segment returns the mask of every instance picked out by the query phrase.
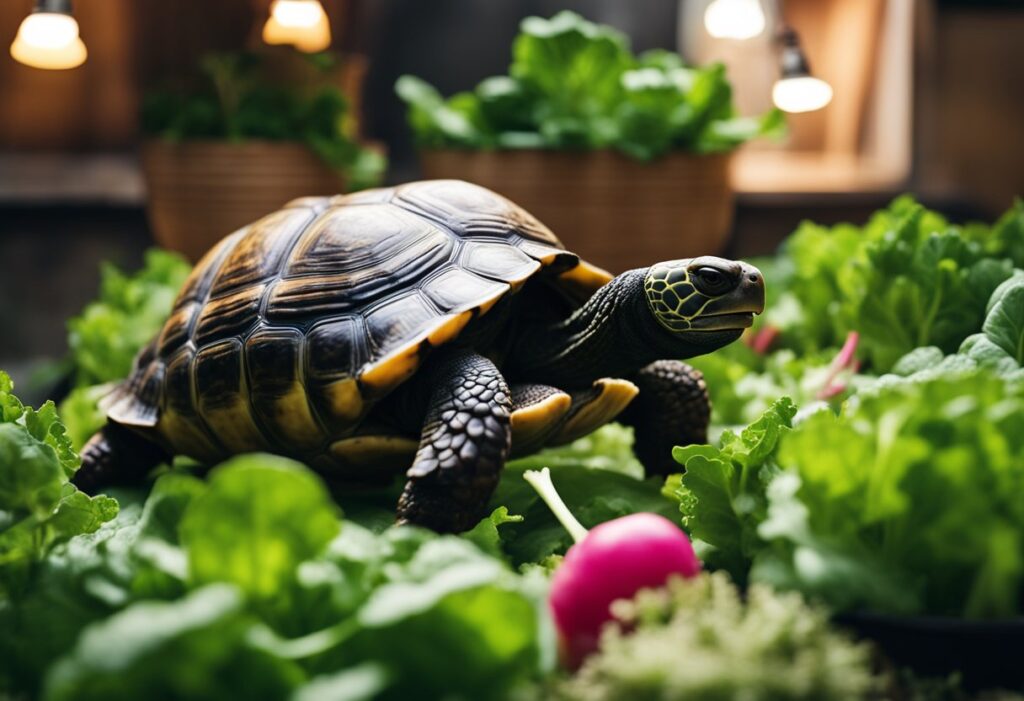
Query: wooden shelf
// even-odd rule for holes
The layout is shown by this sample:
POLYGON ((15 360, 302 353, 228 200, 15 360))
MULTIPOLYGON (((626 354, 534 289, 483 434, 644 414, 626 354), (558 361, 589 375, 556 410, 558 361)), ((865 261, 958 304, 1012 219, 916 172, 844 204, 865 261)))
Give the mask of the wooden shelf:
POLYGON ((26 204, 37 203, 143 205, 145 200, 145 188, 137 158, 133 154, 109 153, 75 155, 71 154, 13 153, 0 153, 0 204, 26 204))

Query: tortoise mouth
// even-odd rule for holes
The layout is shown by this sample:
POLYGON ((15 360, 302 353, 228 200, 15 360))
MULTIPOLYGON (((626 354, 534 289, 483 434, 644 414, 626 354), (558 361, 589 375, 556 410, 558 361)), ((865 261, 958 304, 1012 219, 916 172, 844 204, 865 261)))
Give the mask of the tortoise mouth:
POLYGON ((749 328, 753 323, 754 312, 731 312, 726 313, 707 315, 696 318, 691 321, 691 329, 697 331, 711 331, 734 330, 749 328))

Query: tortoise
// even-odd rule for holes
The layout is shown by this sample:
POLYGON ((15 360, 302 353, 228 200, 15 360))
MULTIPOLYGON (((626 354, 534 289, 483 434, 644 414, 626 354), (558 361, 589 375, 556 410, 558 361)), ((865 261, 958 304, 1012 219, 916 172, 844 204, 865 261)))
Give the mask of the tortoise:
POLYGON ((492 191, 462 181, 432 180, 332 197, 300 199, 223 239, 199 262, 184 285, 161 332, 137 356, 132 373, 104 401, 108 424, 85 445, 75 483, 89 493, 111 483, 137 480, 174 454, 186 454, 206 465, 248 451, 267 451, 300 459, 337 485, 389 482, 406 469, 407 482, 397 507, 398 520, 448 532, 470 528, 483 514, 506 459, 574 440, 615 419, 635 427, 636 453, 650 474, 674 472, 670 448, 680 443, 705 442, 710 406, 701 375, 680 360, 708 353, 736 340, 764 308, 764 278, 752 265, 709 256, 662 262, 614 276, 568 252, 555 235, 526 211, 492 191))

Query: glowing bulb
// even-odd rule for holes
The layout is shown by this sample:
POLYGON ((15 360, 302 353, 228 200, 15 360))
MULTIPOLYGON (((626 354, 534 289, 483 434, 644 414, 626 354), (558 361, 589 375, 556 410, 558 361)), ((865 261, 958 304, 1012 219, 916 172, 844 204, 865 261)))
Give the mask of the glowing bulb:
POLYGON ((798 76, 779 79, 774 85, 772 95, 774 104, 781 110, 791 113, 797 113, 813 111, 823 108, 831 101, 833 94, 833 89, 826 81, 810 76, 798 76))
POLYGON ((315 0, 277 0, 272 11, 272 15, 282 26, 287 28, 312 27, 319 21, 324 14, 322 6, 315 0))
POLYGON ((269 44, 292 44, 302 51, 310 53, 324 50, 330 45, 331 39, 330 26, 326 13, 318 0, 275 0, 271 10, 271 14, 263 28, 263 40, 269 44))
POLYGON ((29 66, 45 69, 69 69, 79 66, 86 60, 87 50, 79 35, 78 23, 71 15, 53 12, 36 12, 26 17, 21 24, 17 35, 10 48, 11 55, 18 61, 29 66))
POLYGON ((764 31, 766 24, 765 16, 759 0, 714 0, 706 9, 704 17, 705 26, 711 37, 741 40, 749 39, 759 35, 764 31))

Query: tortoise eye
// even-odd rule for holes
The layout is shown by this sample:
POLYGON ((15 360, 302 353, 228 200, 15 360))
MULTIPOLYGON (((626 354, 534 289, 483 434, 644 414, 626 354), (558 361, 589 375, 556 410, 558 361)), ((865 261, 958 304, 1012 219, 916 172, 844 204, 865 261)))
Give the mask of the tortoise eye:
POLYGON ((729 276, 714 268, 708 267, 703 267, 694 272, 694 277, 699 291, 707 295, 720 295, 726 293, 732 289, 733 283, 729 276))

